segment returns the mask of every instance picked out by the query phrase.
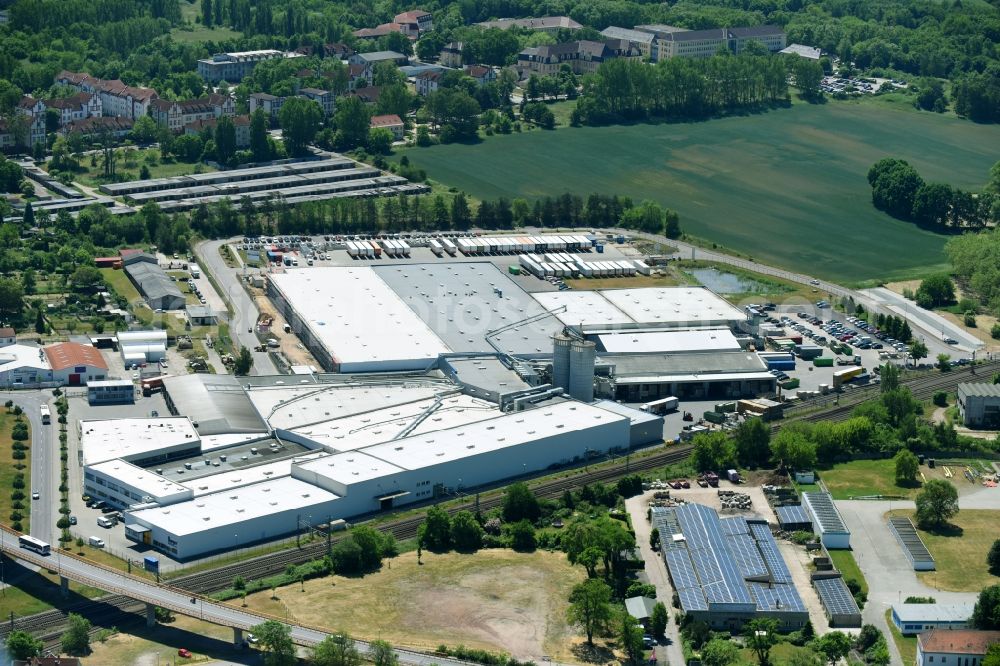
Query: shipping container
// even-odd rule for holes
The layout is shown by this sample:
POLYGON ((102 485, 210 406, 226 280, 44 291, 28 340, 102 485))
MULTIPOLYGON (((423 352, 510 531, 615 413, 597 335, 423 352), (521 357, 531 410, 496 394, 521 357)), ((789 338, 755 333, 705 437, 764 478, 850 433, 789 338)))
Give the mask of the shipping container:
POLYGON ((834 363, 834 359, 831 357, 818 357, 813 359, 813 365, 816 367, 833 367, 834 363))
POLYGON ((714 411, 706 411, 703 415, 704 420, 716 424, 721 424, 725 422, 725 415, 714 411))
POLYGON ((839 389, 845 383, 859 377, 863 372, 863 368, 859 366, 852 367, 834 371, 833 376, 833 389, 839 389))
POLYGON ((450 239, 444 238, 440 240, 444 249, 449 255, 454 256, 457 249, 454 243, 450 239))
POLYGON ((443 247, 440 242, 435 239, 432 239, 429 244, 430 249, 436 256, 441 257, 444 252, 443 247))
POLYGON ((636 267, 637 272, 642 275, 651 275, 651 267, 641 260, 633 260, 632 262, 636 267))
POLYGON ((373 241, 368 241, 368 244, 371 248, 373 252, 373 256, 376 258, 381 258, 382 252, 382 248, 377 242, 373 241))
POLYGON ((512 275, 521 275, 521 267, 518 265, 508 265, 508 272, 512 275))
POLYGON ((602 244, 597 244, 595 246, 597 253, 602 254, 604 253, 604 245, 602 244))

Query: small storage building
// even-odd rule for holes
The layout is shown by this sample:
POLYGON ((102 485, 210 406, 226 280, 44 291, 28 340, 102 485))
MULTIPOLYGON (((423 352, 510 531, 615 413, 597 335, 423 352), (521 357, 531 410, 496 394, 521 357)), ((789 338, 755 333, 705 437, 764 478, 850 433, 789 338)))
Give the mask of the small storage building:
POLYGON ((975 604, 969 601, 968 603, 934 604, 892 604, 891 609, 891 618, 893 623, 903 635, 914 635, 934 629, 951 630, 957 630, 969 628, 975 604))
POLYGON ((822 544, 829 549, 850 549, 850 533, 843 521, 830 494, 825 492, 807 492, 802 495, 803 501, 809 513, 814 532, 820 536, 822 544))

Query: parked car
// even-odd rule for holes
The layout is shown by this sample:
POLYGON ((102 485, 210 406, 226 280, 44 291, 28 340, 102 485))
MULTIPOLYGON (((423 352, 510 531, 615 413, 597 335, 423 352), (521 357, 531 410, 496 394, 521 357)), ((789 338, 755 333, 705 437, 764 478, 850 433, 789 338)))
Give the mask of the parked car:
POLYGON ((178 656, 184 658, 191 658, 192 656, 192 652, 185 648, 179 648, 178 651, 178 656))

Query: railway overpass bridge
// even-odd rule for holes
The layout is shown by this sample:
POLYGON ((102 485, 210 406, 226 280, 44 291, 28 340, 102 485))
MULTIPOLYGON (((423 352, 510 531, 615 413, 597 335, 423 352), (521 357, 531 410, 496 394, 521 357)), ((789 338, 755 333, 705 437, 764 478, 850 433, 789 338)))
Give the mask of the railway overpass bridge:
MULTIPOLYGON (((20 533, 0 524, 0 551, 9 556, 57 573, 64 591, 68 594, 68 584, 72 581, 131 598, 146 604, 146 619, 148 627, 155 624, 155 608, 159 606, 173 612, 231 628, 234 633, 234 647, 242 648, 244 644, 243 632, 268 620, 275 620, 290 627, 292 640, 298 646, 313 647, 332 634, 321 628, 291 623, 279 618, 238 608, 164 584, 159 584, 85 559, 67 551, 53 547, 48 556, 20 547, 20 533)), ((468 666, 466 662, 406 650, 396 649, 400 662, 415 666, 429 666, 433 664, 452 666, 468 666)), ((364 653, 369 647, 369 643, 355 640, 357 648, 364 653)))

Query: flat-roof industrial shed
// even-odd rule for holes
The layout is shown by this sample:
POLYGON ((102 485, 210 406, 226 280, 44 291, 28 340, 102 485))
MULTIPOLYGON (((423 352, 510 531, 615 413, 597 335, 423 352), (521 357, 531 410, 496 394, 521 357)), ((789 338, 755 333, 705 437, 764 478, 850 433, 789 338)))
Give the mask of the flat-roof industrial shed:
POLYGON ((891 605, 891 614, 892 622, 903 635, 914 635, 934 629, 953 630, 969 628, 975 605, 972 601, 965 603, 949 603, 917 604, 913 603, 895 604, 891 605))
POLYGON ((909 518, 902 516, 897 516, 889 518, 889 525, 890 529, 896 537, 908 559, 916 571, 931 571, 936 569, 935 560, 926 547, 909 518))
POLYGON ((965 426, 977 428, 995 428, 1000 427, 1000 385, 988 383, 963 383, 958 385, 957 396, 959 409, 965 426))
POLYGON ((779 506, 775 508, 775 512, 778 522, 780 528, 785 531, 812 531, 813 528, 811 519, 806 510, 801 504, 793 505, 779 506))
POLYGON ((142 255, 148 259, 139 259, 128 262, 124 268, 129 277, 143 296, 151 309, 158 310, 179 310, 184 308, 186 301, 176 284, 159 266, 156 259, 147 255, 142 255))
POLYGON ((850 590, 840 575, 832 576, 822 576, 818 574, 813 578, 812 583, 823 606, 831 627, 860 627, 862 623, 862 614, 850 590))
POLYGON ((850 532, 844 523, 835 505, 831 495, 825 492, 807 492, 802 494, 802 498, 811 518, 813 525, 813 531, 820 536, 822 544, 829 549, 850 549, 850 532))

